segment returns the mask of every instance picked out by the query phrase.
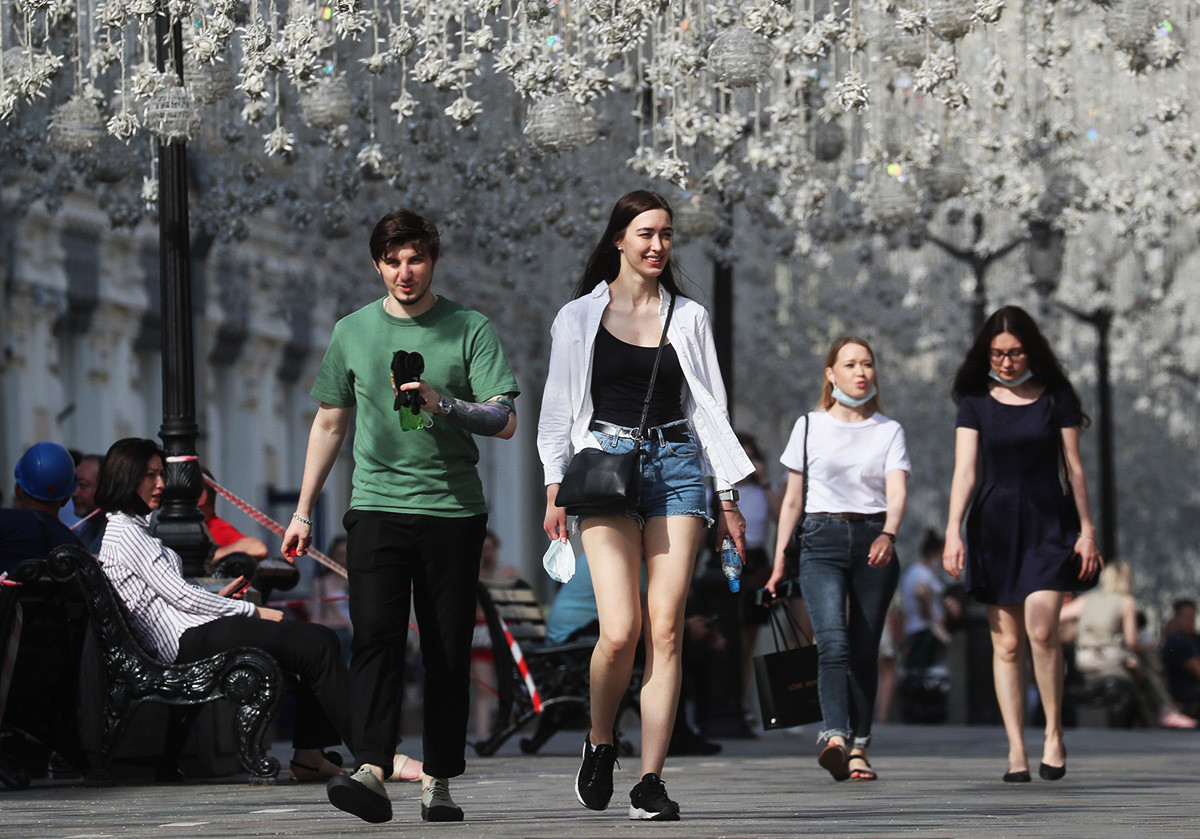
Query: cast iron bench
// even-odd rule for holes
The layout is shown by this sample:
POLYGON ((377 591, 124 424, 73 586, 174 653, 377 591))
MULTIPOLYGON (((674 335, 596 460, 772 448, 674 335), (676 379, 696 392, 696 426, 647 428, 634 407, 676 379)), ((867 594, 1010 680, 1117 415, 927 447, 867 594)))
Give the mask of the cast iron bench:
POLYGON ((111 763, 137 707, 144 702, 163 703, 173 708, 161 767, 175 767, 184 743, 187 725, 204 704, 223 698, 235 704, 236 754, 239 765, 250 774, 251 783, 273 782, 280 768, 278 760, 266 754, 263 745, 268 726, 287 685, 281 667, 264 651, 250 647, 238 648, 191 663, 162 664, 145 651, 133 635, 120 602, 95 558, 77 546, 60 546, 45 559, 26 560, 8 576, 19 583, 31 583, 43 578, 74 588, 83 599, 91 621, 100 658, 97 700, 100 706, 100 732, 96 756, 86 774, 89 783, 108 783, 111 778, 111 763))

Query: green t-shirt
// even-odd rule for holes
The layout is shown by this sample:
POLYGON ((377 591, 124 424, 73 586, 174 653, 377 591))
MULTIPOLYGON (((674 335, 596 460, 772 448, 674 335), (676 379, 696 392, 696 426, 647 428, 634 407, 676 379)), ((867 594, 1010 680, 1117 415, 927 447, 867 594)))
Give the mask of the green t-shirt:
POLYGON ((395 350, 417 351, 424 357, 425 371, 421 378, 439 393, 472 402, 483 402, 498 395, 519 392, 497 336, 485 316, 440 296, 432 308, 416 318, 397 318, 383 311, 382 298, 339 320, 311 391, 312 397, 339 408, 356 407, 352 508, 451 517, 473 516, 486 511, 482 485, 477 472, 478 450, 471 434, 441 415, 432 417, 432 427, 402 432, 400 414, 393 409, 394 399, 390 375, 391 358, 395 350))

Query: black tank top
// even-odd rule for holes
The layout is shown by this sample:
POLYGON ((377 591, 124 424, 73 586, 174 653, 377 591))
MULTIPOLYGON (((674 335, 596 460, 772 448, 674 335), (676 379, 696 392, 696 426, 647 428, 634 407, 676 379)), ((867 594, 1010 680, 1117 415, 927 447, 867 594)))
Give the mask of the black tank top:
MULTIPOLYGON (((637 346, 620 341, 601 325, 595 342, 591 388, 595 419, 616 425, 636 428, 640 425, 642 408, 658 348, 637 346)), ((648 428, 684 419, 682 404, 683 373, 674 346, 669 343, 664 346, 648 414, 648 428)))

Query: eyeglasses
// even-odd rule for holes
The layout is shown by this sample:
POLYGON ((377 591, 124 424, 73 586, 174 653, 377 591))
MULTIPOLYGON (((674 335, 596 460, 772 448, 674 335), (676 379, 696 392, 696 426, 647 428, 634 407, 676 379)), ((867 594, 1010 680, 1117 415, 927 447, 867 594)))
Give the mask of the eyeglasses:
POLYGON ((995 349, 990 350, 990 358, 992 363, 999 364, 1006 358, 1016 363, 1022 360, 1026 357, 1026 351, 1022 348, 1015 348, 1007 351, 1003 351, 995 349))

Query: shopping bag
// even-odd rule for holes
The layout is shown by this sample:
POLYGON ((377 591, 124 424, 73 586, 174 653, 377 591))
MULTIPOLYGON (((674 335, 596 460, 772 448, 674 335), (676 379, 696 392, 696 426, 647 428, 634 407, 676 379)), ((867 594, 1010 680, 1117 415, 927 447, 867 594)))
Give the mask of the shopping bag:
POLYGON ((759 701, 761 722, 765 730, 788 728, 820 721, 822 717, 818 691, 818 655, 817 648, 799 626, 785 603, 779 603, 771 608, 771 625, 777 651, 753 657, 753 668, 759 701), (789 646, 797 642, 800 646, 789 646))

